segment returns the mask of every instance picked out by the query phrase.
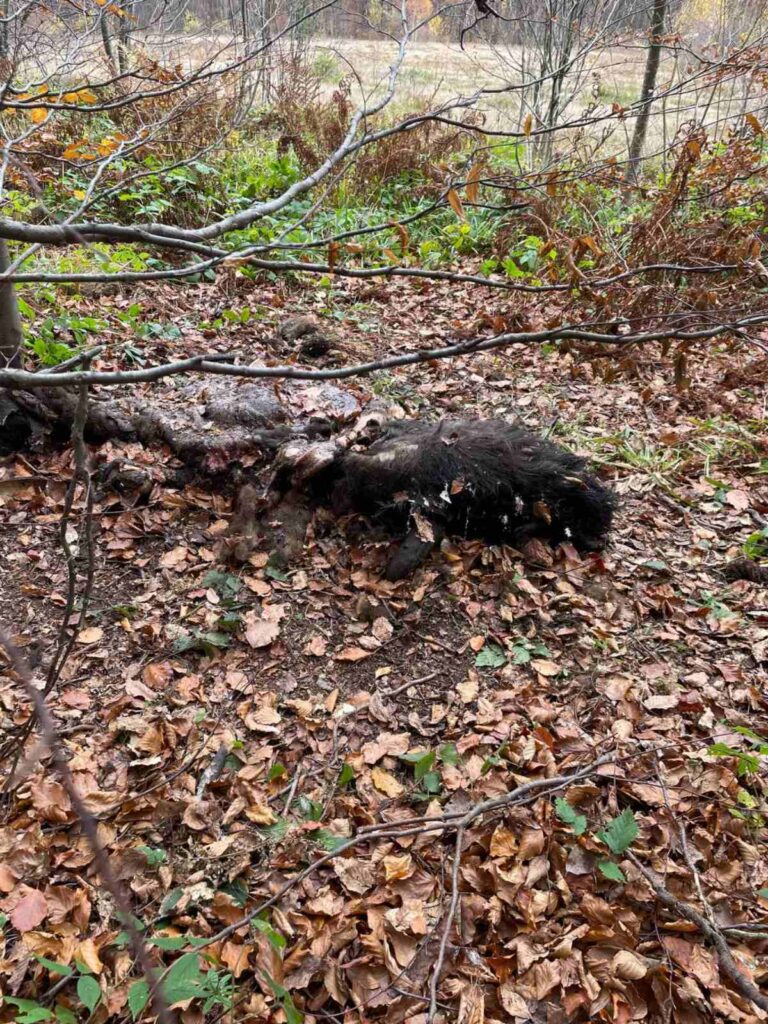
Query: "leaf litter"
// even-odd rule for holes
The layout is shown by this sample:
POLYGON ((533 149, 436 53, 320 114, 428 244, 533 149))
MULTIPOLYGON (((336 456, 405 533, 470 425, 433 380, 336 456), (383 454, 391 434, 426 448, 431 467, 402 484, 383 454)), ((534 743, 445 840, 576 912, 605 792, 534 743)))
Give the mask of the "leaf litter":
MULTIPOLYGON (((569 546, 520 552, 452 541, 411 579, 392 585, 381 580, 385 550, 374 539, 315 529, 300 562, 276 573, 259 551, 243 569, 221 565, 216 550, 230 511, 228 497, 203 486, 154 491, 149 505, 127 508, 107 496, 96 505, 97 551, 93 603, 50 702, 78 786, 118 872, 185 1024, 231 1007, 234 1020, 427 1022, 436 966, 435 1019, 471 1024, 512 1020, 760 1021, 767 1016, 724 971, 722 957, 691 920, 662 903, 641 868, 652 871, 671 894, 723 928, 739 971, 763 990, 768 982, 766 591, 722 578, 722 567, 765 524, 768 502, 764 425, 765 376, 736 373, 751 357, 741 343, 688 352, 689 387, 676 391, 673 365, 654 350, 624 354, 606 381, 603 355, 564 349, 515 349, 378 377, 372 384, 415 413, 515 416, 590 455, 621 495, 615 540, 605 553, 583 559, 569 546), (549 791, 546 782, 591 767, 584 777, 549 791), (509 804, 505 798, 531 782, 542 784, 509 804), (499 806, 471 819, 484 800, 499 806)), ((7 997, 0 1019, 12 1020, 25 999, 66 1021, 92 1008, 94 1020, 143 1018, 148 996, 65 792, 33 735, 15 767, 0 823, 0 986, 7 997)), ((47 484, 0 493, 5 548, 0 612, 38 673, 53 647, 66 594, 66 572, 54 538, 70 470, 69 451, 5 460, 0 476, 46 475, 47 484)), ((430 339, 472 328, 466 311, 490 300, 470 288, 396 284, 386 293, 351 283, 339 288, 340 302, 362 304, 366 330, 350 330, 349 345, 363 355, 412 346, 412 323, 428 311, 430 339)), ((326 295, 264 288, 265 323, 233 328, 220 347, 248 346, 263 359, 274 322, 289 306, 323 315, 326 295)), ((14 677, 0 676, 2 731, 23 725, 30 712, 14 677)), ((98 458, 128 456, 149 466, 162 455, 112 441, 98 458)), ((179 291, 157 288, 158 318, 179 319, 179 291)), ((203 286, 181 315, 194 316, 216 300, 215 287, 203 286)), ((516 315, 496 296, 488 322, 516 315)))

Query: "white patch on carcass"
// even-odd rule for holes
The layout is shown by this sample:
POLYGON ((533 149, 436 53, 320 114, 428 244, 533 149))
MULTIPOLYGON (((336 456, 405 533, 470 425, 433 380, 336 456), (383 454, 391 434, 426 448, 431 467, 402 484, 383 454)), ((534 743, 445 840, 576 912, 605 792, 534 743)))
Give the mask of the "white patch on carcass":
POLYGON ((374 454, 372 458, 384 463, 391 463, 406 453, 418 450, 418 446, 412 443, 397 446, 392 448, 386 448, 381 451, 374 454))
POLYGON ((439 496, 439 499, 447 504, 451 504, 451 496, 449 492, 449 485, 447 481, 439 496))

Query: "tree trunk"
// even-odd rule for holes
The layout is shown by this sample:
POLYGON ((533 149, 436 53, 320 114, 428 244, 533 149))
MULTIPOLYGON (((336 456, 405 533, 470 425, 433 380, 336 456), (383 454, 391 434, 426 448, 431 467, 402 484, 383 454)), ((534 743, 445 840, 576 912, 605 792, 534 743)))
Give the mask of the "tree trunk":
POLYGON ((115 57, 109 25, 106 12, 102 9, 98 13, 99 18, 102 41, 105 53, 111 67, 116 74, 118 71, 118 65, 115 57))
MULTIPOLYGON (((6 61, 9 55, 9 23, 8 19, 9 13, 9 0, 0 0, 0 61, 6 61)), ((0 70, 0 78, 4 78, 10 74, 10 70, 3 67, 0 70)))
MULTIPOLYGON (((0 365, 14 367, 20 367, 22 363, 22 355, 23 337, 21 321, 14 285, 9 282, 0 282, 0 365)), ((0 239, 0 273, 4 273, 11 264, 6 239, 0 239)))
POLYGON ((636 179, 645 143, 660 62, 663 34, 669 0, 654 0, 651 16, 650 36, 645 70, 641 93, 641 108, 636 122, 629 153, 628 175, 636 179))
POLYGON ((117 54, 118 72, 123 75, 128 70, 132 30, 132 24, 134 17, 133 11, 134 5, 133 0, 126 0, 122 6, 123 16, 119 19, 117 29, 117 54))

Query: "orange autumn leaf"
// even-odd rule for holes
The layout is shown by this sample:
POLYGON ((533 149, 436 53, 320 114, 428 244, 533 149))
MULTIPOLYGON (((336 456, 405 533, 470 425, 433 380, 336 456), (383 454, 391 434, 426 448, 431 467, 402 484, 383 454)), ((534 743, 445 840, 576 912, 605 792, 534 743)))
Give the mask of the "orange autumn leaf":
POLYGON ((457 192, 452 187, 447 194, 447 200, 457 217, 463 220, 465 216, 463 205, 457 192))

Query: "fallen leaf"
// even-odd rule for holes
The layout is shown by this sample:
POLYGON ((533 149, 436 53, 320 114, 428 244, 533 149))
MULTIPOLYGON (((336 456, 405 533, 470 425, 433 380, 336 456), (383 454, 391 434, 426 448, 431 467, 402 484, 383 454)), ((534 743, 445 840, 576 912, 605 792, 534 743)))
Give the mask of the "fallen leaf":
POLYGON ((614 956, 611 964, 613 971, 617 977, 628 980, 638 980, 644 977, 648 972, 648 967, 645 959, 628 950, 621 950, 614 956))
POLYGON ((88 627, 80 632, 77 637, 77 643, 82 644, 91 644, 102 640, 104 630, 100 627, 88 627))
POLYGON ((68 819, 71 809, 70 799, 62 785, 52 779, 42 778, 34 783, 30 788, 30 794, 33 805, 42 819, 51 822, 64 822, 68 819))
POLYGON ((404 786, 390 773, 383 769, 377 767, 372 769, 371 774, 371 778, 376 789, 388 796, 394 798, 401 796, 405 791, 404 786))
POLYGON ((667 710, 678 706, 680 698, 678 694, 670 694, 668 695, 655 695, 648 697, 643 700, 643 706, 650 710, 667 710))
POLYGON ((30 889, 16 905, 10 914, 11 923, 18 931, 23 933, 33 930, 39 926, 45 918, 48 912, 48 905, 44 894, 38 890, 30 889))
POLYGON ((236 944, 230 940, 223 942, 220 954, 220 958, 224 962, 231 972, 236 980, 249 966, 248 959, 250 950, 246 946, 236 944))
POLYGON ((103 965, 101 961, 95 944, 93 940, 89 938, 80 942, 76 956, 76 959, 83 961, 86 965, 95 975, 101 972, 103 965))
POLYGON ((400 733, 382 732, 376 738, 363 745, 361 751, 365 763, 369 765, 374 764, 385 756, 399 756, 404 754, 408 751, 411 742, 409 733, 400 733))
POLYGON ((378 640, 383 643, 389 640, 393 636, 394 628, 392 624, 387 618, 380 616, 374 620, 371 631, 374 637, 378 640))
POLYGON ((366 651, 360 647, 352 646, 343 649, 335 656, 336 660, 355 662, 369 657, 372 652, 366 651))
POLYGON ((417 534, 422 542, 435 544, 435 538, 434 529, 429 520, 416 510, 412 511, 412 518, 415 525, 417 534))
POLYGON ((402 855, 387 855, 383 857, 382 862, 384 868, 386 881, 401 880, 410 877, 414 871, 414 864, 410 854, 404 854, 402 855))
POLYGON ((185 546, 179 545, 162 555, 158 562, 161 568, 175 568, 187 559, 188 550, 185 546))
POLYGON ((326 654, 328 646, 328 640, 321 636, 315 634, 303 648, 303 653, 307 655, 318 657, 322 657, 326 654))
POLYGON ((475 700, 479 691, 479 682, 477 676, 473 674, 461 683, 457 685, 456 690, 462 702, 468 704, 475 700))
POLYGON ((163 687, 173 679, 173 669, 168 661, 147 664, 142 671, 142 678, 143 682, 154 689, 159 689, 163 687))
POLYGON ((252 618, 247 623, 245 631, 245 638, 247 642, 251 647, 256 649, 268 646, 276 640, 280 633, 280 627, 278 622, 274 621, 256 618, 252 618))
POLYGON ((530 663, 531 667, 539 674, 546 677, 553 677, 559 674, 561 670, 559 665, 549 660, 532 660, 530 663))
POLYGON ((490 853, 492 857, 499 858, 513 857, 516 853, 518 848, 518 839, 516 834, 502 825, 498 825, 495 829, 490 841, 490 853))
POLYGON ((746 491, 735 489, 726 492, 725 499, 727 503, 737 510, 744 511, 750 507, 750 496, 746 491))
POLYGON ((361 895, 368 891, 376 884, 377 878, 376 866, 365 859, 351 857, 349 858, 336 858, 333 863, 334 870, 341 881, 345 889, 354 894, 361 895))

